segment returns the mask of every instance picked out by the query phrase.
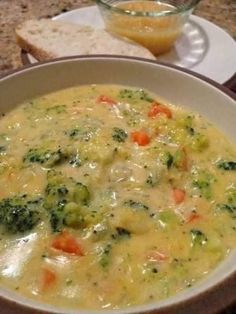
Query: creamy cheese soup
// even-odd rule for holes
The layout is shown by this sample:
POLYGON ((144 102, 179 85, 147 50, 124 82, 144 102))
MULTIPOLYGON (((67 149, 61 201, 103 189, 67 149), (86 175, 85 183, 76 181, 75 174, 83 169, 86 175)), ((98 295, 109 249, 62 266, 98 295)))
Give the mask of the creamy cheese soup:
POLYGON ((92 85, 64 90, 26 102, 2 117, 0 124, 0 284, 24 296, 59 307, 97 309, 116 309, 163 299, 190 287, 207 274, 236 246, 236 150, 224 136, 201 116, 166 102, 145 90, 113 85, 92 85))

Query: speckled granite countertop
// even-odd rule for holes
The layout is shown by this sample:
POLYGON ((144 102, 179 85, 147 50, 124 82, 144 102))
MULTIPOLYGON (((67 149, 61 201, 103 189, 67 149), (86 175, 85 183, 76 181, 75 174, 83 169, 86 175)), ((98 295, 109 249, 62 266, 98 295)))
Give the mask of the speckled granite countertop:
MULTIPOLYGON (((70 10, 77 8, 94 4, 94 0, 0 0, 0 75, 5 73, 9 70, 21 67, 22 65, 20 57, 20 48, 15 44, 14 29, 22 21, 33 18, 51 17, 70 10)), ((204 18, 216 24, 226 30, 230 35, 236 39, 236 0, 202 0, 195 11, 195 14, 204 18)), ((236 314, 236 305, 233 305, 220 314, 236 314)))
MULTIPOLYGON (((18 24, 25 20, 32 18, 51 17, 66 11, 89 5, 94 4, 94 0, 0 0, 0 75, 11 69, 17 68, 21 66, 20 54, 20 50, 15 42, 14 29, 18 24)), ((203 17, 225 29, 232 36, 236 38, 236 0, 202 0, 198 6, 195 12, 196 15, 203 17)))

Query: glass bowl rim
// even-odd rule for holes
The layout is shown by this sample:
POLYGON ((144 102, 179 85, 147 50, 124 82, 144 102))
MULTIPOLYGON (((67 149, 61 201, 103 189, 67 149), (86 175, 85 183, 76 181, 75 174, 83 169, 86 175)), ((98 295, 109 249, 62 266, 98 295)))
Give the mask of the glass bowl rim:
MULTIPOLYGON (((140 11, 128 10, 122 9, 117 7, 112 4, 107 3, 106 0, 95 0, 99 7, 100 6, 104 7, 112 12, 119 13, 127 16, 138 17, 161 17, 174 15, 184 13, 189 11, 195 8, 195 6, 201 1, 199 0, 193 0, 188 4, 184 4, 180 7, 176 7, 174 10, 168 11, 168 10, 160 12, 140 11)), ((162 2, 160 1, 152 0, 148 0, 148 1, 153 2, 162 2)), ((133 2, 132 0, 130 1, 126 1, 129 2, 133 2)), ((139 1, 143 1, 141 0, 137 0, 137 2, 139 1)), ((116 2, 119 3, 119 1, 116 2)), ((122 0, 121 3, 123 2, 122 0)))

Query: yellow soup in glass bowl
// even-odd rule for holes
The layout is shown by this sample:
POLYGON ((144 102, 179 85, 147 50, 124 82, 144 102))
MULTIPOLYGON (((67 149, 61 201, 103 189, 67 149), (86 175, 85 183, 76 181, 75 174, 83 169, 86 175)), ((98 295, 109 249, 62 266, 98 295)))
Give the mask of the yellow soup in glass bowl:
POLYGON ((155 56, 169 51, 174 44, 176 40, 180 35, 184 24, 188 18, 192 8, 188 9, 183 6, 180 8, 172 4, 173 1, 165 2, 148 1, 143 0, 139 1, 112 1, 111 5, 109 0, 108 1, 98 0, 98 4, 105 22, 107 30, 128 38, 148 48, 155 56))

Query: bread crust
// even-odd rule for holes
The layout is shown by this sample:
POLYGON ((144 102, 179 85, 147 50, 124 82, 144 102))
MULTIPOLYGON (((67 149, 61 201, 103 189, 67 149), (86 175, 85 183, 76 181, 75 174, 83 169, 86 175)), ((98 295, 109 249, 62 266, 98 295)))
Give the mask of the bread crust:
POLYGON ((16 35, 16 40, 19 46, 24 50, 34 56, 37 60, 42 61, 53 59, 60 57, 66 56, 86 54, 109 54, 133 56, 141 57, 154 60, 156 59, 148 49, 134 42, 103 30, 94 29, 90 26, 74 24, 49 20, 51 19, 44 19, 40 20, 29 20, 18 26, 15 31, 16 35))
POLYGON ((22 49, 30 54, 40 61, 44 61, 56 58, 56 57, 58 57, 51 53, 49 53, 41 48, 35 46, 25 39, 18 34, 16 30, 16 41, 17 43, 22 49))

